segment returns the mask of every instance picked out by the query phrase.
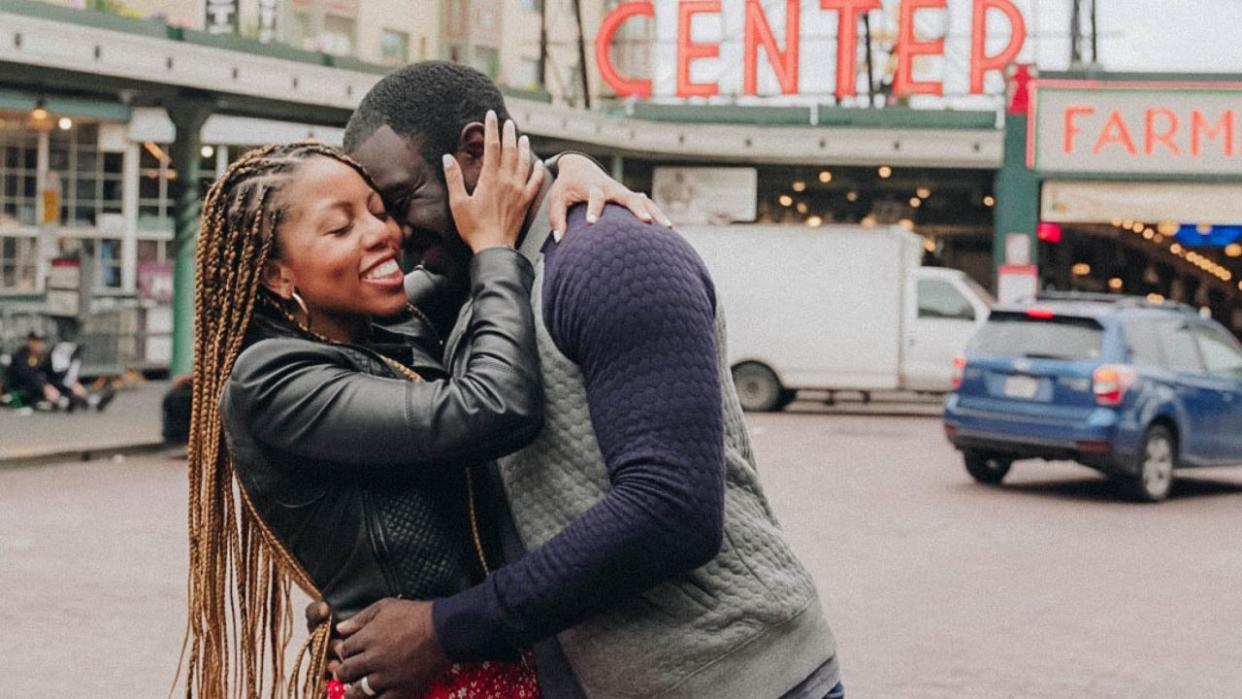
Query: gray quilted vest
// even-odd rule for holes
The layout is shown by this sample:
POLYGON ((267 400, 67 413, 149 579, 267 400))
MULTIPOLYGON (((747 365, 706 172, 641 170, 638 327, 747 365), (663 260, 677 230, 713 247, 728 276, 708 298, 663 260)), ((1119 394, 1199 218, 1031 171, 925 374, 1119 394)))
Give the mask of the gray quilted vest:
MULTIPOLYGON (((724 544, 719 555, 707 565, 630 598, 558 635, 559 641, 586 694, 592 698, 776 699, 788 691, 835 655, 833 636, 822 614, 814 583, 788 546, 760 486, 751 448, 727 362, 723 315, 717 310, 716 329, 725 422, 726 495, 724 544)), ((548 234, 546 212, 539 213, 521 249, 536 265, 532 298, 546 397, 546 424, 540 437, 528 447, 500 461, 500 471, 517 530, 528 551, 545 543, 602 498, 610 488, 605 463, 597 444, 580 369, 559 351, 542 322, 543 269, 541 249, 548 234)))

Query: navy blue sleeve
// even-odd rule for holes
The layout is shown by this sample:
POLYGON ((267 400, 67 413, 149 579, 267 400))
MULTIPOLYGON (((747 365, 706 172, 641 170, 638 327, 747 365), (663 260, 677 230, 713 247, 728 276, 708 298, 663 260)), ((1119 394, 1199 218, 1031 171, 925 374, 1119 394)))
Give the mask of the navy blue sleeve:
POLYGON ((625 210, 609 205, 596 225, 585 227, 582 206, 571 212, 567 234, 545 257, 544 321, 559 349, 582 369, 592 419, 612 487, 605 497, 546 544, 494 573, 480 586, 435 603, 433 614, 440 641, 450 658, 461 661, 494 658, 570 627, 588 614, 708 562, 718 554, 723 536, 724 472, 722 399, 714 330, 714 291, 702 262, 681 236, 667 229, 641 223, 625 210))

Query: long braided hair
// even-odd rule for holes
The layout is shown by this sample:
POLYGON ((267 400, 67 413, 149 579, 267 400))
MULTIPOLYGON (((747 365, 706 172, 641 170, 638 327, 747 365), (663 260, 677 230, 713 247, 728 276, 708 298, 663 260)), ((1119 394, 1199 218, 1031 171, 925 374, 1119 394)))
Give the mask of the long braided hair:
POLYGON ((329 157, 351 166, 370 184, 364 169, 335 148, 311 142, 269 146, 248 152, 211 186, 204 203, 196 249, 195 325, 191 423, 188 450, 189 472, 189 575, 187 636, 181 664, 186 674, 186 695, 212 699, 231 697, 321 697, 331 620, 314 630, 298 652, 291 675, 285 671, 286 656, 293 633, 292 583, 317 600, 320 596, 311 579, 283 543, 258 516, 236 478, 234 465, 222 441, 221 397, 257 308, 278 303, 260 283, 266 262, 279 258, 277 233, 285 206, 279 194, 304 162, 314 157, 329 157))

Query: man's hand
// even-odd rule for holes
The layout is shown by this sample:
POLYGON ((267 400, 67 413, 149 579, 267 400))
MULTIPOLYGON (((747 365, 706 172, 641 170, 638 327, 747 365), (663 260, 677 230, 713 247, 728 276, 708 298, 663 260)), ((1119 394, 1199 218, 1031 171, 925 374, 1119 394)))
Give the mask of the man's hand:
POLYGON ((606 203, 614 203, 625 207, 641 220, 648 223, 655 221, 671 228, 671 223, 661 210, 644 194, 632 191, 610 177, 589 158, 573 153, 566 153, 557 160, 558 176, 548 194, 550 202, 549 223, 558 240, 567 228, 567 209, 577 203, 587 202, 586 220, 592 224, 597 221, 606 203))
POLYGON ((340 644, 339 653, 343 661, 337 670, 337 677, 350 686, 345 699, 369 699, 359 685, 365 676, 370 687, 380 699, 399 699, 420 697, 434 680, 450 666, 435 634, 431 602, 384 599, 371 605, 354 617, 337 625, 337 629, 345 640, 340 644))

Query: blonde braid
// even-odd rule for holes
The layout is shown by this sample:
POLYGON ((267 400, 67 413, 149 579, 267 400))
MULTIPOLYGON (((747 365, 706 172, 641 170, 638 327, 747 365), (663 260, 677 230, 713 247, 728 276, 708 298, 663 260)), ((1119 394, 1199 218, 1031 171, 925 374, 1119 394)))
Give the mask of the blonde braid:
POLYGON ((363 168, 333 148, 313 143, 266 146, 243 155, 210 189, 205 199, 196 248, 195 332, 189 455, 188 524, 190 550, 187 628, 180 669, 185 669, 185 696, 212 699, 231 697, 320 697, 331 621, 316 628, 294 657, 292 676, 286 673, 286 659, 293 634, 292 584, 318 600, 321 596, 310 576, 254 509, 223 443, 220 400, 252 320, 261 293, 262 268, 278 251, 276 235, 282 211, 275 198, 300 164, 314 156, 331 157, 352 167, 371 184, 363 168))

